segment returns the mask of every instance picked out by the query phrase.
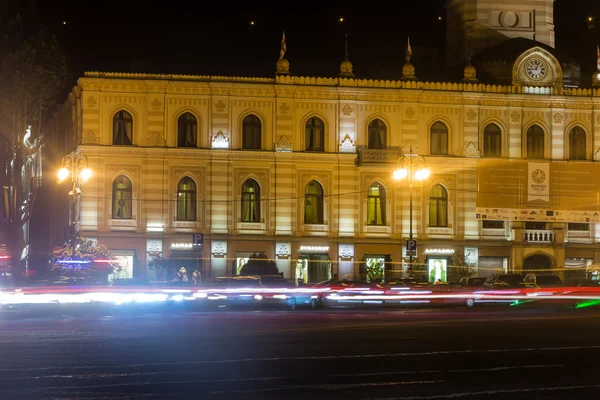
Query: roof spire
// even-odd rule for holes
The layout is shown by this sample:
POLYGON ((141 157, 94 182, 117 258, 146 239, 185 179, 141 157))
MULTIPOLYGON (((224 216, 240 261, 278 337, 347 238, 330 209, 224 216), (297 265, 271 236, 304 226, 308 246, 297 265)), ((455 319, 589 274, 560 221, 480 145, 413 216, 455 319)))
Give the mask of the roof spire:
POLYGON ((405 61, 406 61, 402 69, 402 75, 401 80, 417 80, 417 77, 415 75, 415 70, 414 66, 410 63, 410 59, 412 55, 412 48, 410 42, 410 37, 408 37, 407 45, 406 50, 405 61))
POLYGON ((479 83, 476 74, 476 68, 471 64, 472 58, 471 42, 469 39, 468 43, 466 59, 466 65, 464 69, 464 73, 463 82, 468 83, 479 83))
POLYGON ((353 66, 351 62, 349 61, 348 56, 348 43, 347 32, 345 35, 345 58, 340 65, 340 70, 339 77, 344 78, 354 78, 355 76, 353 73, 353 66))
POLYGON ((592 77, 592 86, 595 88, 600 88, 600 46, 597 45, 597 71, 595 71, 592 77))
POLYGON ((287 45, 285 36, 285 32, 283 32, 279 59, 276 65, 276 75, 290 75, 289 68, 289 61, 285 58, 285 54, 287 51, 287 45))

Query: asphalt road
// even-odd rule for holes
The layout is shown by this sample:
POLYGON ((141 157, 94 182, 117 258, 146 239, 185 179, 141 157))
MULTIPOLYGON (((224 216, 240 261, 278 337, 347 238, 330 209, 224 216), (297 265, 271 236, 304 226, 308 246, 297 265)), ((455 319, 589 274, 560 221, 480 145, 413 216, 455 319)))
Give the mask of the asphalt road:
POLYGON ((514 399, 600 399, 600 310, 593 308, 582 309, 509 307, 438 309, 356 309, 237 311, 130 310, 126 308, 110 313, 67 312, 44 313, 0 312, 0 399, 143 399, 147 398, 216 399, 514 399))

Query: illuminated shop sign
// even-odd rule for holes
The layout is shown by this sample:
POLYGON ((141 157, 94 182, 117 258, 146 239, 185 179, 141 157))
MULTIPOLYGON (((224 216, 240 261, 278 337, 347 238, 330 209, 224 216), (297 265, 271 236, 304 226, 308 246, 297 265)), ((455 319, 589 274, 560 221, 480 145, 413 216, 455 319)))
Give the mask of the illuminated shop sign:
POLYGON ((454 254, 456 250, 452 249, 438 249, 432 248, 430 249, 425 249, 425 254, 454 254))
POLYGON ((329 246, 300 246, 300 251, 322 252, 328 252, 329 250, 329 246))
POLYGON ((171 248, 174 249, 191 249, 193 248, 193 244, 191 243, 178 243, 176 242, 171 244, 171 248))

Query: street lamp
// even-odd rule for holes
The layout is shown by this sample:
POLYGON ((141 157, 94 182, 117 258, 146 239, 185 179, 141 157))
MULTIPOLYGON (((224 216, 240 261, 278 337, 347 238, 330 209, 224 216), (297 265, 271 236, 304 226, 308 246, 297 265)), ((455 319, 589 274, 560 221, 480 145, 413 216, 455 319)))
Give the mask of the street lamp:
MULTIPOLYGON (((397 181, 407 179, 409 184, 409 224, 409 240, 413 241, 413 182, 425 180, 429 177, 430 172, 426 167, 425 159, 417 154, 413 154, 411 144, 408 154, 404 153, 397 161, 397 168, 393 173, 393 179, 397 181)), ((410 265, 412 268, 413 259, 412 250, 409 255, 410 259, 410 265)))
POLYGON ((71 233, 71 242, 72 248, 75 244, 74 241, 77 231, 76 227, 78 220, 76 216, 76 206, 77 200, 76 196, 81 194, 81 190, 78 183, 87 181, 92 175, 92 170, 88 166, 87 155, 71 153, 62 158, 62 166, 58 172, 58 179, 61 183, 71 176, 72 185, 72 189, 68 192, 72 199, 71 204, 72 210, 71 233))

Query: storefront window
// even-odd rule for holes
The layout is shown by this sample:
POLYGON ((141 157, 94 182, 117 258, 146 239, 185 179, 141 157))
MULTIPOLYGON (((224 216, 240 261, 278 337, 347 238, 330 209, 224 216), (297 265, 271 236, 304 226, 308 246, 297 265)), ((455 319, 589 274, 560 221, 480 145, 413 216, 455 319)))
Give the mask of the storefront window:
POLYGON ((430 283, 443 282, 448 282, 448 262, 447 258, 428 258, 428 269, 429 281, 430 283))
POLYGON ((300 256, 296 269, 296 279, 302 279, 302 283, 316 283, 332 279, 332 265, 328 255, 326 254, 305 254, 300 256))
POLYGON ((366 278, 368 282, 373 282, 377 283, 381 282, 385 280, 385 258, 377 256, 375 257, 366 257, 366 278))

